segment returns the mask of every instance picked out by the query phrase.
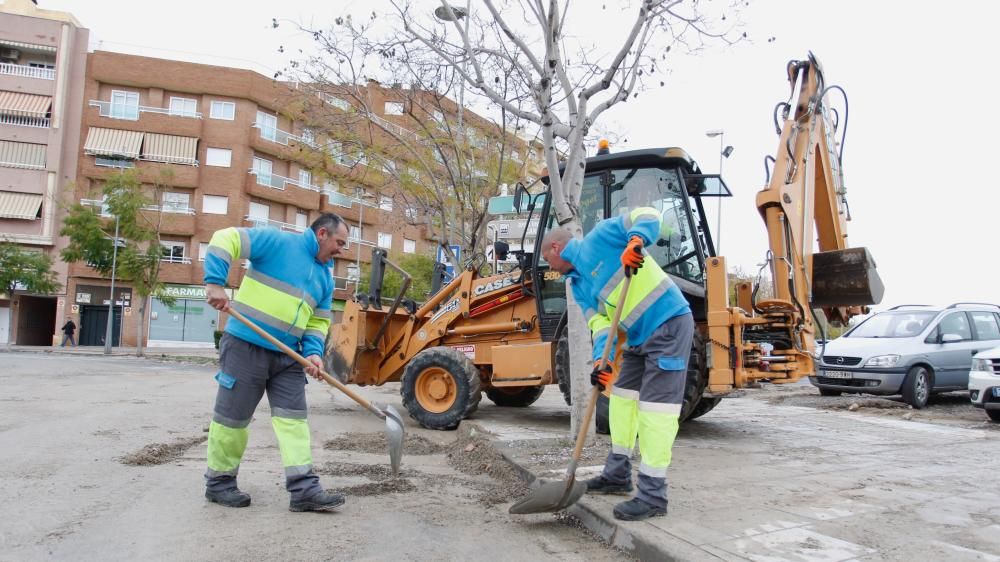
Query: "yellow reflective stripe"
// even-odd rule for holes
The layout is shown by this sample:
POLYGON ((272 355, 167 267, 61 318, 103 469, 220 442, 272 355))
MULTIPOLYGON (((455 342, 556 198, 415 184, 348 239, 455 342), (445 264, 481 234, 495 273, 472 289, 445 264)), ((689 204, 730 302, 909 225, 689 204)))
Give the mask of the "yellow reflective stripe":
POLYGON ((640 207, 633 210, 628 216, 632 225, 645 215, 659 222, 660 216, 656 209, 651 207, 640 207))
POLYGON ((638 401, 641 393, 637 390, 626 389, 616 386, 612 386, 611 393, 612 395, 616 395, 624 399, 638 401))
POLYGON ((222 473, 230 473, 237 470, 248 441, 248 430, 244 428, 230 428, 213 421, 210 423, 207 450, 207 463, 210 470, 222 473))
POLYGON ((230 256, 230 260, 238 258, 242 259, 246 257, 242 253, 243 244, 242 243, 242 236, 237 228, 227 228, 215 232, 210 241, 210 251, 212 247, 218 248, 230 256))
POLYGON ((250 269, 247 273, 245 277, 253 280, 291 296, 297 299, 303 299, 309 304, 310 308, 316 308, 317 304, 314 298, 307 292, 279 279, 270 276, 255 269, 250 269))
POLYGON ((273 428, 278 440, 283 466, 288 467, 298 467, 312 464, 311 456, 309 427, 306 419, 292 419, 272 416, 271 420, 273 428))
POLYGON ((664 469, 669 466, 672 456, 672 448, 679 424, 679 415, 639 409, 638 414, 638 433, 643 464, 656 469, 664 469))
POLYGON ((313 314, 313 308, 300 298, 266 285, 250 277, 245 277, 235 300, 269 316, 305 331, 309 320, 313 314))
POLYGON ((623 311, 623 322, 626 326, 630 326, 639 319, 644 312, 654 303, 661 298, 673 286, 673 282, 669 277, 665 277, 658 285, 630 307, 627 300, 627 305, 623 311))
POLYGON ((666 478, 667 467, 653 467, 649 465, 648 466, 645 462, 641 462, 638 468, 639 473, 656 478, 666 478))
POLYGON ((291 324, 280 320, 272 316, 259 311, 252 307, 242 302, 233 302, 232 307, 246 316, 256 321, 265 325, 289 334, 297 338, 301 338, 306 330, 292 325, 291 324))
POLYGON ((588 326, 592 334, 595 338, 602 331, 608 330, 611 324, 611 320, 605 315, 594 315, 588 322, 588 326))
POLYGON ((656 412, 675 415, 679 416, 681 411, 682 405, 669 403, 639 401, 639 411, 652 412, 656 412))
MULTIPOLYGON (((674 283, 655 263, 648 266, 640 268, 637 274, 633 275, 632 282, 622 312, 621 324, 626 331, 639 318, 652 303, 666 293, 674 283)), ((617 303, 621 291, 624 286, 624 273, 615 277, 621 280, 611 290, 609 281, 601 295, 605 301, 617 303), (604 290, 609 290, 608 294, 604 296, 604 290)))
POLYGON ((613 446, 622 448, 630 451, 634 448, 638 431, 638 401, 622 397, 616 390, 621 390, 613 387, 609 402, 609 422, 611 433, 611 441, 613 446))

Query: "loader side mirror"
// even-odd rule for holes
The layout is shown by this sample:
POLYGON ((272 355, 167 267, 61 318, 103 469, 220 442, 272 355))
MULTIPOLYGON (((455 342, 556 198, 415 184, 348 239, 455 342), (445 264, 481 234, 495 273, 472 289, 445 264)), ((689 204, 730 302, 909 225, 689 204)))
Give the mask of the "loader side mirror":
POLYGON ((528 195, 527 190, 522 183, 518 182, 515 187, 514 197, 513 202, 514 212, 520 213, 522 209, 522 204, 524 196, 528 195))
POLYGON ((509 244, 505 242, 501 241, 495 241, 494 244, 494 252, 497 260, 502 261, 506 261, 508 257, 509 251, 509 244))

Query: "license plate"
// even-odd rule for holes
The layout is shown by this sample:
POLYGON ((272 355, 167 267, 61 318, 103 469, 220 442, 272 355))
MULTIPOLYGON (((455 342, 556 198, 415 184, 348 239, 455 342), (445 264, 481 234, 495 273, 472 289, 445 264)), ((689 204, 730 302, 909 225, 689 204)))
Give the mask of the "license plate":
POLYGON ((1000 387, 994 387, 992 390, 993 397, 1000 397, 1000 387))
POLYGON ((854 375, 850 372, 846 371, 840 371, 826 370, 821 372, 821 376, 828 378, 843 379, 852 379, 854 375))

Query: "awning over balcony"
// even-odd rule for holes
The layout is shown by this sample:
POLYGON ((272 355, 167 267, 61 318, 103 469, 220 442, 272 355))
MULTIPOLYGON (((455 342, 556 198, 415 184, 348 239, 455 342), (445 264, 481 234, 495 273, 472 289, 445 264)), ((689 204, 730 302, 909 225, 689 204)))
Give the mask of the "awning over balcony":
POLYGON ((144 132, 90 127, 84 149, 85 154, 123 157, 130 158, 138 158, 143 140, 144 132))
POLYGON ((46 166, 46 145, 8 141, 0 141, 0 166, 7 167, 43 170, 46 166))
POLYGON ((29 117, 45 117, 49 111, 51 106, 51 97, 47 96, 8 91, 0 91, 0 114, 13 115, 29 117))
POLYGON ((193 165, 197 163, 197 138, 153 133, 146 133, 142 153, 143 159, 153 161, 193 165))
POLYGON ((33 194, 14 192, 0 191, 0 218, 22 219, 27 220, 33 220, 37 218, 42 202, 43 196, 39 194, 33 194))
POLYGON ((25 50, 43 52, 56 53, 57 49, 53 46, 36 44, 32 43, 14 41, 5 39, 0 39, 0 46, 5 47, 10 47, 25 50))

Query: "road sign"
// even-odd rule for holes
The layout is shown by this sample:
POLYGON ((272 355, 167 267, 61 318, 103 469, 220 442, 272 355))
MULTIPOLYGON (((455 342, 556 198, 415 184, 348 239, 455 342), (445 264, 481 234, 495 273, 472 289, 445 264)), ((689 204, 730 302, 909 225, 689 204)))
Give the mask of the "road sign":
MULTIPOLYGON (((446 264, 446 271, 451 278, 454 278, 455 272, 453 265, 448 260, 443 248, 438 245, 437 262, 446 264)), ((458 245, 450 245, 450 249, 454 253, 457 263, 461 263, 461 247, 458 245)))

